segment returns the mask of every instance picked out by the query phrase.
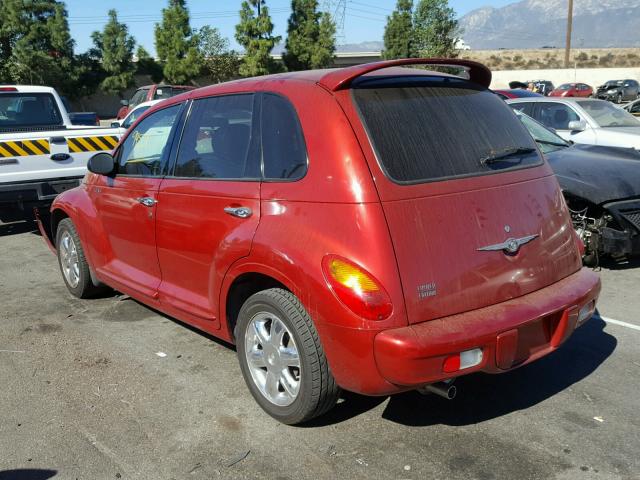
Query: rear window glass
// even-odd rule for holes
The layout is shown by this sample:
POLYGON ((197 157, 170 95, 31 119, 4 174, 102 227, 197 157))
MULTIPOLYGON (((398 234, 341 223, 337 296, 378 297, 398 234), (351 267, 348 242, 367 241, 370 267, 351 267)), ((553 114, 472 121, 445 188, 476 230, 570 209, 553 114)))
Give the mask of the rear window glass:
POLYGON ((2 93, 0 96, 0 127, 52 126, 63 125, 62 117, 52 94, 45 93, 2 93))
POLYGON ((164 99, 172 97, 185 92, 188 89, 183 88, 179 88, 163 86, 159 86, 156 91, 154 95, 154 100, 160 99, 164 99))
POLYGON ((542 160, 530 135, 508 106, 490 91, 465 80, 451 77, 404 77, 367 79, 363 77, 353 88, 354 99, 382 167, 391 179, 400 183, 417 183, 447 178, 479 175, 540 165, 542 160))

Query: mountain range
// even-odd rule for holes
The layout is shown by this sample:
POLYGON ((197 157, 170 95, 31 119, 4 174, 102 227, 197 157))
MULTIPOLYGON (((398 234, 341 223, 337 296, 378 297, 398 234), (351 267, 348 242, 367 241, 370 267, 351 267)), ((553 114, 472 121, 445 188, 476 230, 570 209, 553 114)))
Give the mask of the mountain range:
MULTIPOLYGON (((482 7, 471 11, 459 19, 463 40, 473 49, 524 48, 563 47, 565 42, 567 11, 567 0, 523 0, 500 8, 482 7)), ((575 48, 640 47, 640 0, 575 0, 574 5, 573 30, 572 41, 575 48)))

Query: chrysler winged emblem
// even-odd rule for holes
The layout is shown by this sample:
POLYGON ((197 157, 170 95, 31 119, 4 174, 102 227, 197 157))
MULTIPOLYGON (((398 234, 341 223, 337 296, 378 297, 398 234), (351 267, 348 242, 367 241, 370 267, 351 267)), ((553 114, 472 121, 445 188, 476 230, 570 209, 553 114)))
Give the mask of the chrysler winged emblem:
POLYGON ((512 255, 517 253, 521 246, 526 244, 537 238, 539 235, 534 233, 534 235, 530 235, 519 238, 509 238, 501 243, 490 245, 476 249, 479 251, 502 251, 506 254, 512 255))

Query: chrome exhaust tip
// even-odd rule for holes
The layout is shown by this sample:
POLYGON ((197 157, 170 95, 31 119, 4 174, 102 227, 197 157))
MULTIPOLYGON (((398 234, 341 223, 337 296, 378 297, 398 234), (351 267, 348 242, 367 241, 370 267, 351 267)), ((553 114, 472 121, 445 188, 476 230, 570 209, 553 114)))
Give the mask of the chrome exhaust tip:
POLYGON ((452 400, 456 397, 457 393, 457 389, 453 382, 449 381, 450 382, 440 382, 423 386, 418 391, 422 394, 427 395, 425 394, 433 393, 442 397, 448 400, 452 400))

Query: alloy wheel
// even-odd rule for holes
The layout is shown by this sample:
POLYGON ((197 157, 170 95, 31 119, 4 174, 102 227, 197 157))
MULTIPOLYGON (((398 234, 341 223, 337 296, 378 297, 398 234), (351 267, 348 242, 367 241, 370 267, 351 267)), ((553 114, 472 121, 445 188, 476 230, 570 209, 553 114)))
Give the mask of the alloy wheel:
POLYGON ((298 396, 302 374, 298 350, 293 336, 282 320, 270 312, 259 312, 248 323, 245 333, 245 351, 246 359, 253 382, 264 397, 272 403, 279 406, 287 406, 292 404, 298 396))
POLYGON ((68 231, 63 232, 60 242, 60 261, 62 268, 63 275, 71 288, 74 288, 78 286, 80 278, 80 268, 77 248, 72 237, 68 231))

